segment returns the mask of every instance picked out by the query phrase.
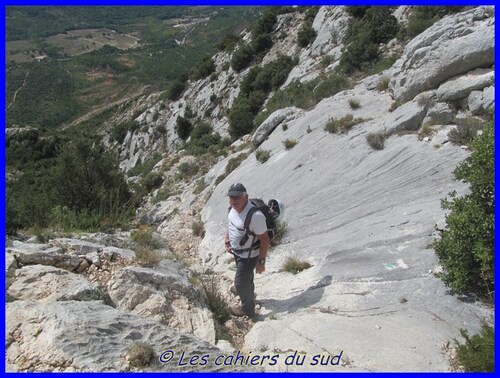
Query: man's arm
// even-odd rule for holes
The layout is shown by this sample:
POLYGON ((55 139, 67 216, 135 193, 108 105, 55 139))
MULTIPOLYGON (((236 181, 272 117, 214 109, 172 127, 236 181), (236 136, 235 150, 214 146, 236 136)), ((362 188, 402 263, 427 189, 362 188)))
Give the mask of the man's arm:
POLYGON ((229 231, 227 231, 225 237, 225 248, 226 252, 231 252, 231 247, 229 239, 229 231))

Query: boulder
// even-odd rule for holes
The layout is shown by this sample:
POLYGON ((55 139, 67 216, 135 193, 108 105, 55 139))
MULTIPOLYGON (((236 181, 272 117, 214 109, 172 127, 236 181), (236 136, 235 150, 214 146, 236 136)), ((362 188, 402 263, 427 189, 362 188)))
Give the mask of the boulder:
POLYGON ((473 9, 454 16, 445 17, 413 39, 406 47, 402 56, 394 65, 390 87, 394 94, 395 100, 404 102, 412 99, 418 94, 426 90, 437 88, 443 83, 448 80, 478 68, 490 68, 494 63, 494 27, 493 8, 484 6, 482 13, 484 17, 477 17, 478 9, 473 9))
POLYGON ((34 244, 30 243, 14 242, 13 246, 7 248, 7 252, 13 254, 20 265, 30 265, 34 264, 49 265, 72 271, 76 269, 80 264, 82 259, 74 255, 65 254, 61 248, 52 246, 47 244, 34 244))
POLYGON ((132 250, 128 249, 124 249, 111 246, 108 246, 103 248, 102 253, 103 257, 108 261, 112 261, 118 257, 118 256, 126 260, 133 260, 135 257, 135 252, 132 250))
POLYGON ((212 345, 193 336, 179 333, 153 320, 140 317, 105 305, 99 301, 81 302, 74 301, 52 302, 15 301, 7 304, 6 367, 8 371, 68 371, 91 372, 140 370, 171 371, 202 371, 239 370, 235 368, 214 365, 214 360, 222 352, 212 345), (126 359, 133 343, 142 343, 152 348, 153 354, 146 367, 133 368, 126 359), (201 360, 194 364, 189 364, 189 358, 196 356, 208 355, 206 365, 202 365, 201 360), (159 357, 167 358, 169 351, 173 351, 173 357, 170 362, 161 363, 159 357))
POLYGON ((256 146, 260 145, 276 127, 280 124, 284 122, 288 122, 293 119, 298 117, 299 114, 304 112, 302 110, 295 107, 289 107, 287 108, 279 109, 271 114, 258 128, 255 132, 252 139, 252 143, 256 146))
POLYGON ((421 124, 442 125, 446 125, 452 122, 454 115, 452 110, 448 104, 443 102, 435 103, 431 106, 421 124))
POLYGON ((492 85, 494 80, 494 70, 490 69, 477 69, 457 78, 451 79, 440 85, 436 92, 437 99, 440 101, 446 101, 459 100, 465 98, 467 98, 472 91, 482 90, 487 87, 492 85))
POLYGON ((79 255, 85 255, 93 253, 101 252, 105 245, 90 242, 79 239, 61 238, 57 238, 52 241, 53 244, 62 248, 68 252, 79 255))
POLYGON ((198 288, 191 285, 182 270, 180 264, 170 260, 163 260, 157 268, 131 267, 125 267, 114 273, 108 283, 108 292, 113 302, 120 308, 142 316, 155 318, 178 330, 194 334, 203 339, 215 342, 215 333, 212 316, 205 304, 203 292, 198 288))
POLYGON ((30 265, 17 270, 16 269, 15 280, 8 289, 8 294, 12 300, 53 301, 82 300, 93 300, 102 298, 102 292, 88 281, 85 277, 57 268, 51 266, 35 265, 30 265))
POLYGON ((468 98, 468 103, 469 109, 472 114, 478 115, 482 114, 487 110, 492 108, 494 104, 494 88, 495 87, 491 86, 486 88, 482 91, 472 91, 468 98))

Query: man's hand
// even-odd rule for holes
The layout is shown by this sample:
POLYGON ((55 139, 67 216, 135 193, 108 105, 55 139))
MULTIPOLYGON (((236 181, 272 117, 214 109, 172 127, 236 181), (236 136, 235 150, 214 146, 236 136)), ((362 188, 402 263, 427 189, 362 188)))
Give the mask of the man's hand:
POLYGON ((265 265, 263 264, 258 260, 256 266, 256 273, 259 274, 264 272, 265 270, 265 265))
POLYGON ((229 240, 225 240, 225 248, 226 252, 231 253, 231 246, 229 240))

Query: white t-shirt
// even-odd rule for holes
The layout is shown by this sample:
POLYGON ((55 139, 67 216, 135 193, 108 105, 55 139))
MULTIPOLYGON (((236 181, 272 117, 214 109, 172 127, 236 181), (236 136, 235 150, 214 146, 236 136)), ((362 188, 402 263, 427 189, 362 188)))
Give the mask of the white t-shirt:
POLYGON ((264 214, 260 211, 256 211, 253 215, 249 225, 249 230, 257 236, 250 235, 246 243, 242 246, 239 245, 241 240, 245 234, 244 223, 249 210, 253 206, 249 199, 247 205, 241 213, 237 213, 232 207, 228 215, 228 223, 229 239, 233 252, 244 258, 252 258, 259 255, 259 249, 253 250, 248 257, 248 250, 244 252, 238 253, 238 250, 244 250, 250 248, 253 243, 258 239, 258 236, 268 231, 264 214))

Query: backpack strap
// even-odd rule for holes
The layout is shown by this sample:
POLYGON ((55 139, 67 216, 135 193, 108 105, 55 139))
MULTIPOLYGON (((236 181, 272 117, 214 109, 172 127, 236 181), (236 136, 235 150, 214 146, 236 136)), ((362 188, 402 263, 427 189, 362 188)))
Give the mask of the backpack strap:
POLYGON ((249 226, 253 215, 255 212, 259 210, 257 206, 252 202, 251 202, 253 206, 250 208, 245 219, 244 224, 244 228, 247 233, 253 236, 255 236, 255 234, 251 231, 249 230, 249 226))
POLYGON ((251 251, 257 249, 260 245, 260 241, 257 237, 256 234, 249 229, 250 223, 254 213, 258 211, 259 211, 259 207, 253 202, 251 201, 252 206, 249 210, 245 219, 244 226, 245 233, 252 236, 252 241, 251 246, 248 248, 249 252, 249 256, 251 251))

